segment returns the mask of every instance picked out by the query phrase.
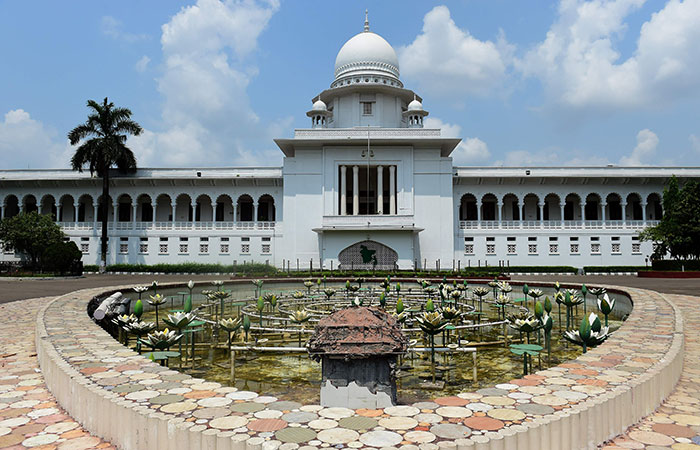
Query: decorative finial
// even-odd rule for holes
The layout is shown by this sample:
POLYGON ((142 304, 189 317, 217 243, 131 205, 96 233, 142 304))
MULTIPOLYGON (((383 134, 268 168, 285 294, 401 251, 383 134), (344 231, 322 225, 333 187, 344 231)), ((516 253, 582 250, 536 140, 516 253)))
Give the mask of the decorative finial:
POLYGON ((414 94, 414 99, 412 100, 416 101, 417 99, 415 92, 414 94))
POLYGON ((364 31, 366 32, 370 31, 369 24, 368 15, 368 11, 366 8, 365 14, 364 31))

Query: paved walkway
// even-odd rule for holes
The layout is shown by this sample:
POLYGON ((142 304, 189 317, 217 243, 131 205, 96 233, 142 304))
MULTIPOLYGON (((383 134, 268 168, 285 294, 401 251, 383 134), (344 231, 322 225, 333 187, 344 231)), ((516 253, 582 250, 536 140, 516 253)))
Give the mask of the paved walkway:
MULTIPOLYGON (((38 309, 51 298, 40 298, 0 305, 0 448, 21 449, 28 448, 65 449, 113 448, 110 444, 88 434, 58 406, 44 384, 34 353, 34 322, 38 309)), ((686 343, 683 375, 675 391, 656 412, 602 448, 606 450, 621 449, 647 449, 700 450, 700 298, 681 295, 669 296, 683 311, 685 322, 684 328, 686 343)))
POLYGON ((674 392, 654 413, 602 448, 606 450, 627 449, 641 449, 654 450, 663 449, 684 450, 700 450, 700 297, 680 295, 668 295, 669 299, 682 309, 684 321, 685 347, 683 372, 674 392))
POLYGON ((30 448, 72 450, 100 448, 113 448, 110 444, 88 434, 57 405, 54 398, 47 389, 42 375, 39 370, 35 350, 35 320, 38 309, 52 298, 40 298, 25 301, 0 304, 0 449, 21 449, 30 448))

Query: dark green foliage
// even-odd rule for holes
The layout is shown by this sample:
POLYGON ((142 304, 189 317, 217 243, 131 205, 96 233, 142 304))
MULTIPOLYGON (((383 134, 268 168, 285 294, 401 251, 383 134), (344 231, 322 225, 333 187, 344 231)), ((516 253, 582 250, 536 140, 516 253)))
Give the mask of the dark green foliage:
POLYGON ((636 272, 647 268, 644 266, 584 266, 584 271, 587 273, 608 273, 631 272, 636 272))
POLYGON ((651 269, 657 271, 679 271, 683 270, 690 271, 700 271, 700 260, 653 260, 651 269))
POLYGON ((666 254, 670 254, 673 259, 700 259, 700 200, 700 183, 694 180, 687 181, 681 188, 675 176, 669 180, 663 194, 663 209, 664 213, 658 225, 647 228, 640 233, 640 240, 655 242, 655 251, 651 259, 662 259, 666 254))
POLYGON ((0 240, 6 250, 14 249, 16 252, 23 253, 30 259, 32 267, 36 269, 41 267, 42 259, 45 250, 49 247, 58 243, 62 243, 64 236, 59 226, 54 222, 52 217, 48 215, 41 215, 36 212, 22 213, 10 218, 7 218, 0 221, 0 240))
POLYGON ((48 246, 43 253, 42 260, 44 270, 50 271, 61 274, 70 273, 76 275, 82 274, 82 269, 79 264, 82 257, 82 254, 75 242, 57 242, 48 246))

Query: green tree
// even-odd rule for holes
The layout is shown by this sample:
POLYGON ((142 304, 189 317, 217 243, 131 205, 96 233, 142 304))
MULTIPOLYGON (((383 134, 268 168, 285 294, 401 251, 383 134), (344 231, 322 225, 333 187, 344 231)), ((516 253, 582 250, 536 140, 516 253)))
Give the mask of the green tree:
POLYGON ((110 169, 115 167, 124 173, 137 170, 136 160, 132 151, 125 145, 128 135, 139 136, 142 131, 141 126, 131 119, 132 112, 128 108, 116 107, 106 97, 101 105, 93 100, 88 100, 87 105, 91 111, 86 122, 76 127, 68 133, 68 138, 72 146, 81 143, 71 160, 72 169, 82 172, 84 166, 88 166, 91 174, 95 174, 102 179, 102 194, 99 206, 102 220, 100 272, 105 272, 108 237, 107 233, 109 200, 109 183, 110 169))
POLYGON ((669 253, 673 259, 700 259, 700 201, 700 184, 694 180, 687 181, 681 188, 675 176, 668 181, 663 194, 663 205, 664 213, 658 225, 647 228, 640 233, 640 240, 654 242, 656 247, 654 257, 660 259, 669 253))
POLYGON ((48 215, 41 215, 36 212, 22 213, 10 218, 3 219, 0 223, 0 240, 3 246, 7 250, 12 249, 27 256, 31 262, 32 268, 37 268, 41 261, 44 250, 54 244, 62 242, 64 235, 59 226, 54 222, 52 217, 48 215))

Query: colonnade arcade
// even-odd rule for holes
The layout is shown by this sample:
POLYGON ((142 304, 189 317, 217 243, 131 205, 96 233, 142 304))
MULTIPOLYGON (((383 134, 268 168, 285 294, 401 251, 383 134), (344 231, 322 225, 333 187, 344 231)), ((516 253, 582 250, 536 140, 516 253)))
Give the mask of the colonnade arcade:
MULTIPOLYGON (((153 195, 144 193, 134 197, 129 194, 116 194, 109 199, 108 204, 109 222, 259 222, 268 223, 276 221, 276 209, 274 197, 268 193, 255 198, 249 194, 242 194, 234 200, 229 194, 222 194, 214 198, 207 194, 193 196, 183 193, 175 196, 168 194, 153 195)), ((101 196, 95 198, 87 193, 78 197, 68 194, 61 195, 58 199, 52 194, 43 195, 38 199, 34 194, 28 194, 20 198, 11 193, 3 199, 0 211, 0 217, 6 218, 15 216, 21 212, 31 212, 36 211, 42 214, 51 215, 55 221, 62 223, 73 222, 101 222, 102 212, 100 206, 101 196)))
POLYGON ((338 169, 340 183, 338 199, 338 207, 339 215, 396 215, 396 165, 357 165, 340 165, 338 169))
POLYGON ((543 196, 532 193, 520 196, 513 193, 506 194, 499 197, 493 193, 479 194, 467 193, 461 196, 458 211, 458 216, 463 229, 466 222, 552 221, 567 222, 584 221, 609 222, 613 221, 628 222, 643 222, 660 220, 662 216, 661 194, 651 193, 645 196, 635 192, 623 194, 613 192, 605 194, 593 193, 586 194, 572 193, 564 194, 550 193, 543 196))

